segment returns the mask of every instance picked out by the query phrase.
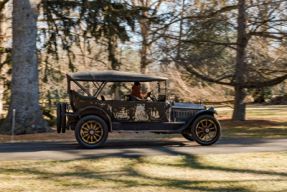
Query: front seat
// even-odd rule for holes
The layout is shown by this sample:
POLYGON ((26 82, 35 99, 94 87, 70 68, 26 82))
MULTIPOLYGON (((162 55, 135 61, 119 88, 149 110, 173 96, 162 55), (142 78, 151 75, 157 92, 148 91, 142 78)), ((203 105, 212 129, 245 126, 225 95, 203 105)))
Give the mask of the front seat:
POLYGON ((105 98, 102 94, 101 96, 101 100, 104 101, 105 101, 105 98))
POLYGON ((134 95, 130 95, 132 94, 128 95, 124 95, 129 98, 126 100, 131 101, 149 101, 146 99, 141 99, 137 97, 134 95))

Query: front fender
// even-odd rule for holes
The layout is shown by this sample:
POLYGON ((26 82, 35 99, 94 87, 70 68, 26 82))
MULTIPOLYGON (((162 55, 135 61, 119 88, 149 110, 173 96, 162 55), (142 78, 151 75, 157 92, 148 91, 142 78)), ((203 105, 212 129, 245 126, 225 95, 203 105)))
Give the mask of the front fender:
POLYGON ((182 131, 192 124, 194 120, 198 117, 202 115, 210 115, 214 116, 214 114, 218 115, 216 111, 215 111, 213 107, 209 108, 211 109, 205 110, 207 109, 201 110, 199 111, 188 120, 185 123, 182 127, 177 130, 174 131, 176 132, 180 132, 182 131))

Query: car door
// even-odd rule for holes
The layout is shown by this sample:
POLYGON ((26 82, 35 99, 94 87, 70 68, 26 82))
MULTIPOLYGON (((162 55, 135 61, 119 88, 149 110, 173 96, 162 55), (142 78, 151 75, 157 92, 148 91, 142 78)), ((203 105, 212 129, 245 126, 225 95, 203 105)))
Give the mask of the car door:
POLYGON ((148 122, 149 120, 149 116, 147 108, 148 101, 132 101, 132 121, 135 122, 148 122))
POLYGON ((148 102, 146 105, 149 120, 147 121, 154 122, 163 122, 168 121, 167 116, 169 112, 168 111, 166 102, 161 102, 155 101, 157 102, 148 102))
POLYGON ((131 122, 132 120, 131 115, 132 117, 133 110, 132 101, 113 101, 113 112, 112 117, 113 121, 120 122, 131 122))

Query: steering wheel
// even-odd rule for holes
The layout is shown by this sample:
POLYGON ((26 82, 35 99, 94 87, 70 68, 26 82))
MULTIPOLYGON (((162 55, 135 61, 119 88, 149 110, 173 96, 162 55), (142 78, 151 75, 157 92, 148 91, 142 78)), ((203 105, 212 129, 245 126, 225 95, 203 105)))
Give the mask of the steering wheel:
POLYGON ((156 102, 157 101, 156 96, 156 95, 151 96, 153 95, 151 95, 149 96, 152 101, 156 102))

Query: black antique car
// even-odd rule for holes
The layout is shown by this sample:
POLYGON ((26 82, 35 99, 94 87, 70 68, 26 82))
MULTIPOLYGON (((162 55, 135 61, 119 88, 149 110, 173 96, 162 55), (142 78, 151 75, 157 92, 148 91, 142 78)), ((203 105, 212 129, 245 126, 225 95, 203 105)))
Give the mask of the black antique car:
POLYGON ((66 129, 70 129, 75 131, 75 136, 79 144, 87 148, 95 148, 103 145, 107 138, 109 132, 115 131, 119 132, 128 131, 147 131, 155 133, 170 134, 177 133, 182 134, 187 140, 195 141, 201 145, 209 145, 213 144, 219 139, 221 131, 221 126, 213 114, 217 114, 213 107, 207 110, 207 108, 201 104, 177 103, 167 101, 167 89, 166 85, 167 78, 142 74, 114 71, 83 71, 85 72, 67 73, 67 89, 69 96, 70 104, 64 103, 58 103, 57 108, 57 132, 65 133, 66 129), (149 99, 140 99, 133 95, 127 94, 124 100, 110 100, 106 99, 105 95, 100 95, 107 83, 136 82, 156 82, 157 90, 157 95, 151 95, 149 99), (92 88, 86 88, 87 83, 92 83, 94 92, 91 93, 92 88), (79 91, 75 91, 71 84, 79 88, 79 91))

